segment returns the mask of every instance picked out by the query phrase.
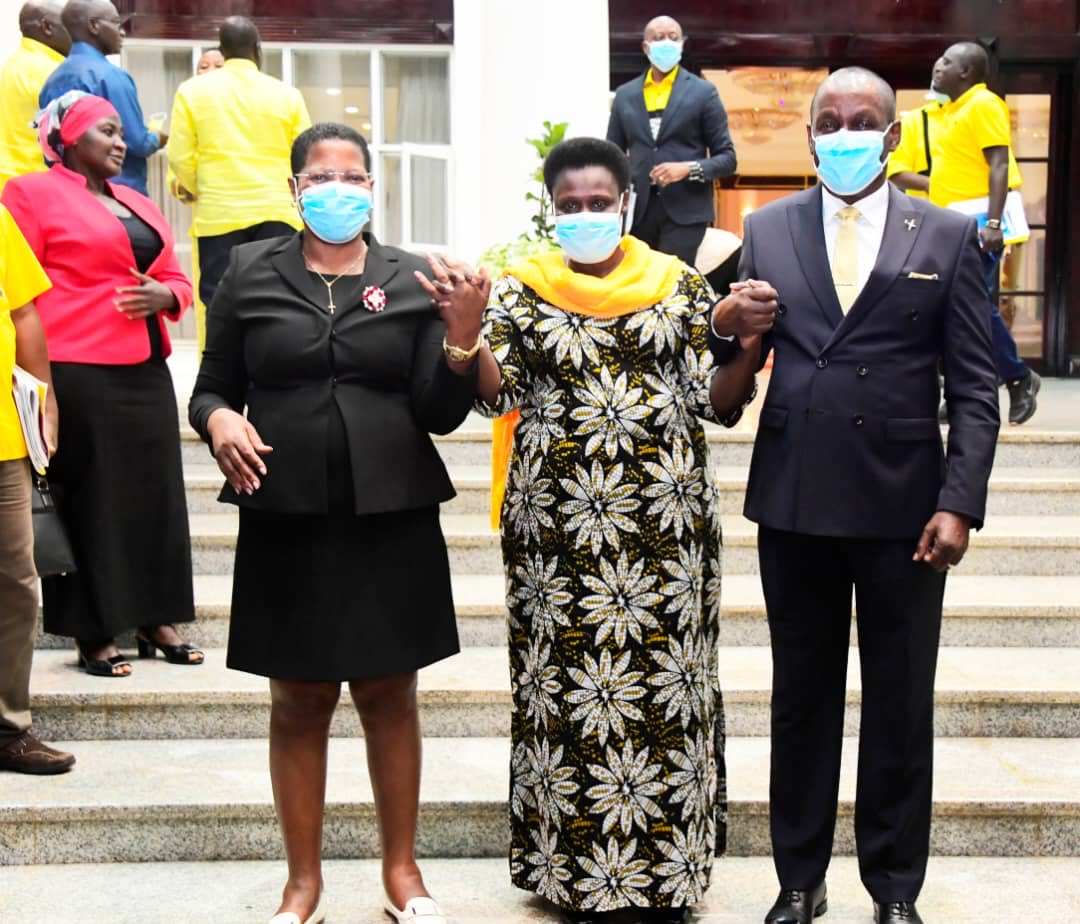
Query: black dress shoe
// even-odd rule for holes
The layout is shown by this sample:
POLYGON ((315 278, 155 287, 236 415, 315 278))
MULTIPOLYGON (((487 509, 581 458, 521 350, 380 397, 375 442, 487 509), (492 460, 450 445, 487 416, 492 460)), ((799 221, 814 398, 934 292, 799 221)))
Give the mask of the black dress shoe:
POLYGON ((874 916, 875 924, 924 924, 915 907, 915 902, 905 902, 874 903, 874 916))
POLYGON ((1042 379, 1033 371, 1029 370, 1024 377, 1015 381, 1006 383, 1010 401, 1010 406, 1008 418, 1011 425, 1019 425, 1024 423, 1034 415, 1037 405, 1036 397, 1040 389, 1042 379))
POLYGON ((826 913, 828 907, 826 885, 823 880, 818 887, 811 891, 782 889, 776 901, 765 918, 765 924, 809 924, 813 919, 826 913))

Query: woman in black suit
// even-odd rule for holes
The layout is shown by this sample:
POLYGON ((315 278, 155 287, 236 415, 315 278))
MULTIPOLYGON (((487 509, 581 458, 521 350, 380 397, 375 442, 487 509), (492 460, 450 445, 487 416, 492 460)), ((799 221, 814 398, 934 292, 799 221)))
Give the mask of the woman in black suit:
POLYGON ((275 924, 321 922, 321 840, 329 724, 345 680, 363 724, 381 837, 387 909, 399 920, 445 921, 425 889, 414 855, 420 767, 420 735, 416 698, 416 670, 458 651, 447 554, 437 508, 455 493, 429 434, 451 432, 467 417, 475 392, 475 364, 447 365, 444 344, 461 342, 456 305, 484 301, 485 292, 460 280, 457 293, 436 310, 413 274, 429 270, 423 261, 361 233, 371 205, 370 157, 365 139, 344 125, 322 123, 300 134, 292 149, 293 188, 306 228, 296 235, 237 247, 208 313, 207 344, 190 405, 190 421, 211 447, 228 484, 219 500, 240 505, 228 656, 229 667, 271 678, 270 768, 290 873, 275 924))

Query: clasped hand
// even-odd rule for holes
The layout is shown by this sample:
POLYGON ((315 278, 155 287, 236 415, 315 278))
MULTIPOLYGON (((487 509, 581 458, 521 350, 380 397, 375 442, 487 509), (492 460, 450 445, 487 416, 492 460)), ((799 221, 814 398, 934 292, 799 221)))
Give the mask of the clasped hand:
POLYGON ((467 350, 471 348, 479 338, 482 314, 490 293, 492 281, 485 269, 474 270, 467 264, 448 255, 436 256, 429 254, 427 258, 433 278, 429 278, 419 271, 414 274, 420 285, 431 298, 433 304, 447 326, 446 340, 448 344, 467 350))
POLYGON ((769 283, 752 279, 732 284, 730 294, 716 304, 712 317, 712 323, 715 331, 722 336, 737 336, 744 350, 773 328, 778 306, 778 293, 769 283))
POLYGON ((177 304, 173 293, 168 287, 149 276, 131 268, 130 272, 141 283, 136 286, 118 287, 116 291, 121 295, 113 301, 117 310, 132 320, 142 319, 158 312, 172 310, 177 304))

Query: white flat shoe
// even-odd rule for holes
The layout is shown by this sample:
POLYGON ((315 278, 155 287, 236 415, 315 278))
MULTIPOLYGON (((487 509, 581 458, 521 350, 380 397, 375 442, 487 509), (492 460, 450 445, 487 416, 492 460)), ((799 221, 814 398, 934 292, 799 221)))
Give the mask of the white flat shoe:
POLYGON ((449 924, 448 920, 437 904, 432 898, 424 896, 410 899, 403 910, 397 909, 388 897, 384 900, 384 908, 399 924, 413 922, 419 922, 419 924, 449 924))
POLYGON ((302 921, 299 915, 294 912, 284 912, 277 914, 269 920, 269 924, 322 924, 325 918, 325 913, 323 909, 322 897, 320 895, 320 899, 315 909, 307 919, 302 921))

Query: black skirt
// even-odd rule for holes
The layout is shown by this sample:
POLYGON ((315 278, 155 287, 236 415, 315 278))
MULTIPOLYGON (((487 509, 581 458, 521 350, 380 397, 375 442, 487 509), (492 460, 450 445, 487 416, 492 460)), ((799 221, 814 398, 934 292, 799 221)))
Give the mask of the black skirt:
POLYGON ((135 365, 52 364, 52 374, 60 415, 59 449, 49 467, 49 480, 71 540, 78 572, 42 580, 45 631, 88 641, 106 640, 137 626, 189 622, 194 619, 191 550, 181 459, 175 390, 165 361, 159 357, 135 365))
POLYGON ((344 428, 338 415, 331 415, 328 458, 329 515, 278 514, 241 508, 231 609, 227 663, 230 668, 281 680, 335 682, 409 673, 459 651, 447 553, 437 507, 356 516, 344 428))

